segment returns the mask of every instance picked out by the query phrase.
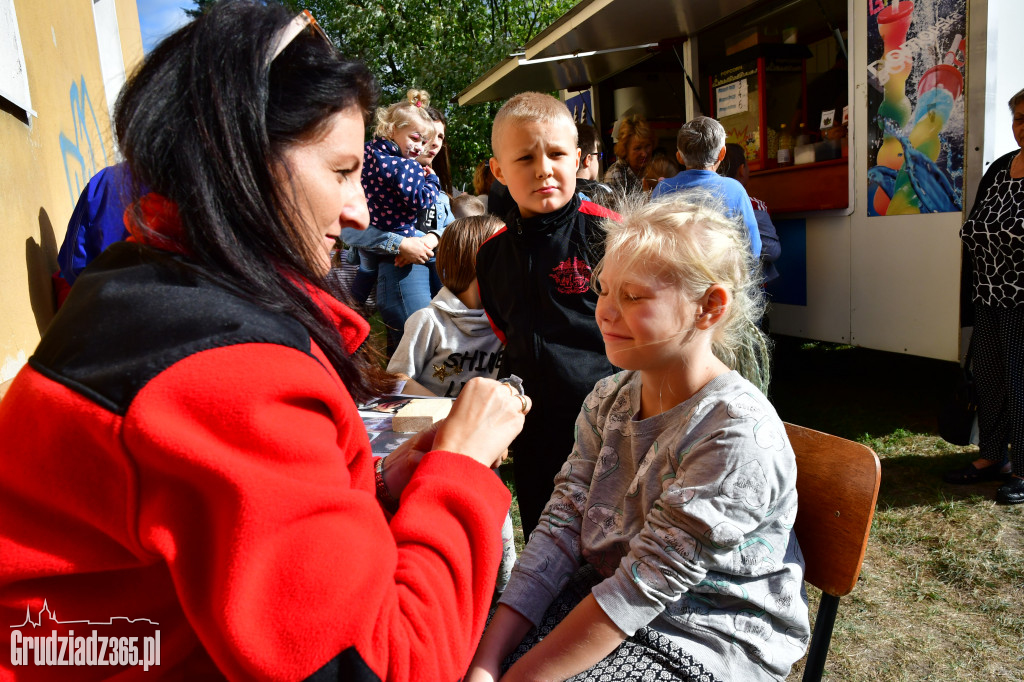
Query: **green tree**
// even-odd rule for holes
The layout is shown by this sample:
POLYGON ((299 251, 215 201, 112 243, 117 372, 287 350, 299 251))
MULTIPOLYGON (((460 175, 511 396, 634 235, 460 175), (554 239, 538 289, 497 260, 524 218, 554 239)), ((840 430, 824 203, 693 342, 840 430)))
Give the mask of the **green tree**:
MULTIPOLYGON (((381 88, 381 104, 386 105, 402 98, 409 87, 430 91, 433 105, 442 110, 448 119, 448 137, 454 186, 471 190, 471 179, 475 165, 490 157, 490 126, 500 102, 460 107, 451 100, 493 65, 519 49, 571 8, 579 0, 283 0, 295 10, 309 9, 343 54, 363 59, 377 77, 381 88)), ((197 8, 189 13, 199 14, 216 0, 193 0, 197 8)))

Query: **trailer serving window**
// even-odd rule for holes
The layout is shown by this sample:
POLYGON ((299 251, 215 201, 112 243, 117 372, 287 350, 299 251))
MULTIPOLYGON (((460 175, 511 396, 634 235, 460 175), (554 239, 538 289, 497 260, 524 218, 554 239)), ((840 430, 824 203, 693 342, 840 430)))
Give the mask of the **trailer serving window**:
POLYGON ((702 99, 711 115, 718 119, 727 130, 727 141, 743 145, 752 174, 748 187, 752 195, 770 197, 773 214, 849 209, 850 66, 846 46, 849 8, 847 0, 782 0, 773 3, 759 4, 704 31, 698 37, 698 59, 702 81, 702 99))

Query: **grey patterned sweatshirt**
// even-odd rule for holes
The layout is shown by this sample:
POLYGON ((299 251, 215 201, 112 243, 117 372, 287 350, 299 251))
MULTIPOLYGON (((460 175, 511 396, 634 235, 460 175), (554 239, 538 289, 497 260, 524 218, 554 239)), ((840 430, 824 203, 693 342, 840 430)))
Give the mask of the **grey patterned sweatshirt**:
POLYGON ((665 634, 723 680, 783 680, 806 648, 809 632, 803 558, 792 530, 797 510, 795 459, 782 423, 768 400, 749 382, 733 371, 715 378, 690 399, 661 414, 644 420, 633 419, 640 412, 640 373, 623 372, 598 382, 577 419, 574 449, 555 480, 556 487, 500 601, 536 623, 584 559, 606 578, 592 589, 597 602, 616 625, 628 635, 647 625, 665 634))

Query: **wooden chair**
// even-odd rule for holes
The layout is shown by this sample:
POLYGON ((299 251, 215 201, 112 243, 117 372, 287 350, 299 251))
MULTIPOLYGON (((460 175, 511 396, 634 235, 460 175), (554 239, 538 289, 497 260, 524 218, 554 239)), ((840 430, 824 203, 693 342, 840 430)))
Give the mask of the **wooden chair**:
POLYGON ((867 446, 835 436, 786 423, 786 429, 796 457, 797 471, 798 511, 795 530, 806 564, 805 580, 822 590, 803 677, 804 682, 820 680, 827 656, 840 598, 850 593, 857 582, 865 552, 880 485, 880 463, 875 453, 867 446))

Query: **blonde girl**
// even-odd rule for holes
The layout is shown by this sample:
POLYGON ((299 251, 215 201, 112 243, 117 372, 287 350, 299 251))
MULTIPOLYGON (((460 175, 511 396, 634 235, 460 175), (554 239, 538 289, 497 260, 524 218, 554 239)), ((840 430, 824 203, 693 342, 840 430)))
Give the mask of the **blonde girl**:
POLYGON ((802 556, 792 529, 797 509, 795 460, 782 423, 760 388, 768 382, 767 341, 755 324, 763 306, 745 233, 704 195, 683 194, 627 210, 620 221, 607 224, 606 256, 593 276, 600 291, 596 314, 610 362, 626 370, 597 383, 577 419, 575 445, 555 482, 557 486, 516 568, 474 659, 467 681, 495 680, 511 664, 502 680, 629 678, 640 672, 686 680, 783 680, 803 653, 809 633, 802 556))
POLYGON ((365 301, 373 285, 375 270, 377 274, 377 306, 388 329, 388 347, 391 352, 398 346, 407 316, 429 304, 431 297, 429 272, 425 264, 434 253, 416 229, 418 213, 436 203, 440 188, 436 172, 416 160, 430 144, 436 134, 435 125, 428 113, 429 94, 421 90, 409 90, 405 99, 378 111, 373 139, 366 143, 364 151, 362 181, 370 214, 370 229, 361 235, 348 230, 342 235, 346 243, 360 248, 360 270, 353 284, 353 295, 357 302, 365 301), (396 255, 402 265, 396 265, 396 255))

